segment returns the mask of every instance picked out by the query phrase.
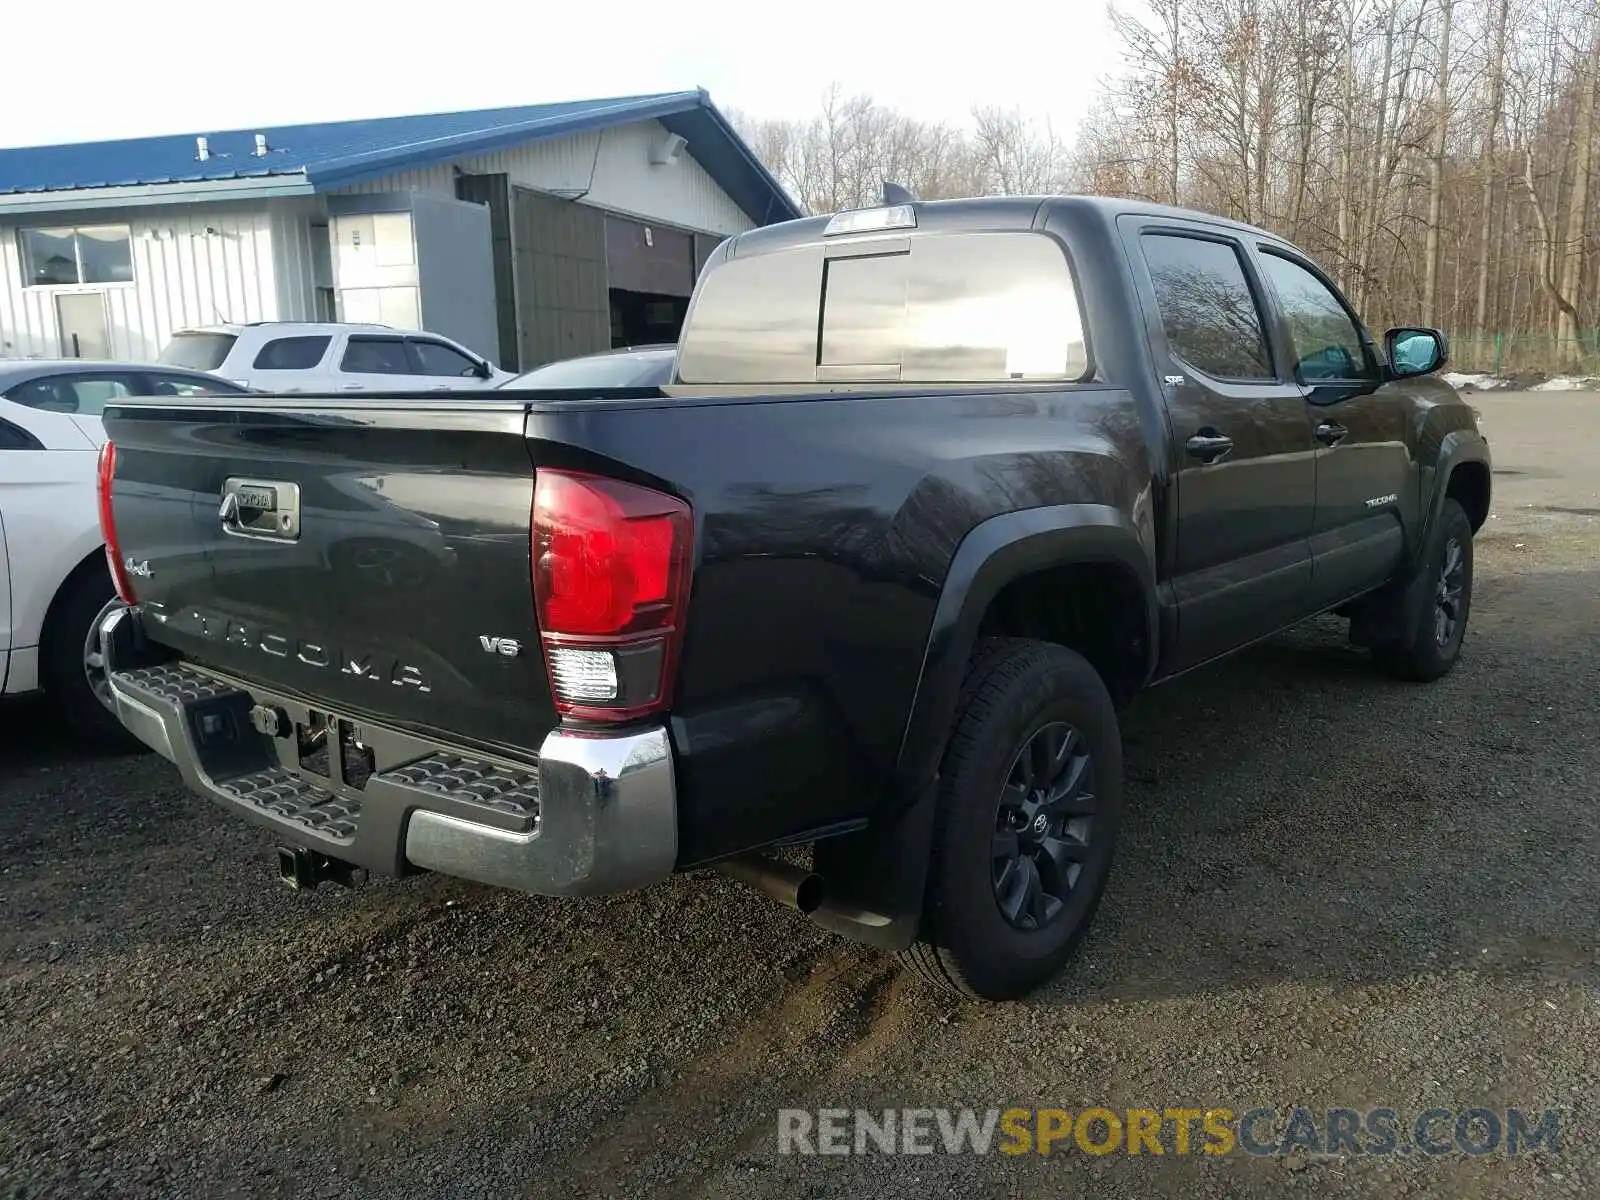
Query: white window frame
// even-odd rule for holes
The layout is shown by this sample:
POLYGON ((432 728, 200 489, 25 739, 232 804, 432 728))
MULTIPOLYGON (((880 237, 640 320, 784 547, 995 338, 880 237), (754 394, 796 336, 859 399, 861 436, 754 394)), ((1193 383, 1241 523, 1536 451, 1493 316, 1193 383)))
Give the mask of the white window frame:
POLYGON ((18 226, 15 231, 15 243, 17 247, 21 285, 26 289, 53 290, 96 290, 106 288, 133 288, 138 281, 138 271, 134 248, 134 237, 131 225, 112 223, 108 224, 62 225, 36 225, 18 226), (84 280, 84 268, 79 235, 86 231, 108 231, 119 230, 125 234, 128 246, 130 264, 134 277, 125 281, 89 282, 84 280), (77 281, 68 283, 32 281, 30 271, 31 265, 27 235, 33 232, 71 232, 77 281))

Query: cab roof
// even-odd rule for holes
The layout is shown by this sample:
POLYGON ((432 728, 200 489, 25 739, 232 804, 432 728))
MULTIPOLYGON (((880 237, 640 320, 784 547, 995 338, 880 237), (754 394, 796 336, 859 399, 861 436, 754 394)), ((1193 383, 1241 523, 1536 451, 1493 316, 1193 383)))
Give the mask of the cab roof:
MULTIPOLYGON (((949 233, 1031 229, 1037 226, 1048 212, 1093 216, 1104 222, 1126 215, 1154 216, 1225 227, 1235 232, 1281 241, 1277 236, 1257 227, 1202 211, 1179 208, 1131 198, 1068 194, 915 201, 905 205, 873 206, 872 210, 906 207, 915 213, 916 229, 949 233)), ((730 239, 727 254, 731 257, 764 252, 820 241, 838 213, 804 218, 749 230, 730 239)), ((869 231, 879 235, 895 233, 893 227, 869 231)))

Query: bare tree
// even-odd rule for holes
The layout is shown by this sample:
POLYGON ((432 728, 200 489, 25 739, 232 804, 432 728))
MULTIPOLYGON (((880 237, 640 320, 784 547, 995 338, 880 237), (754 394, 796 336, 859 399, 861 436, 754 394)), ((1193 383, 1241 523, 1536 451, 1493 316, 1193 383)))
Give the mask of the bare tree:
POLYGON ((824 212, 877 202, 886 178, 929 198, 1074 189, 1176 203, 1240 218, 1285 234, 1328 265, 1365 318, 1375 326, 1431 321, 1451 332, 1457 361, 1482 366, 1600 370, 1591 329, 1600 313, 1600 256, 1593 253, 1600 190, 1589 185, 1600 151, 1600 35, 1590 0, 1236 0, 1119 0, 1111 24, 1121 46, 1120 62, 1067 145, 1049 126, 1016 109, 979 107, 960 124, 924 121, 834 87, 807 119, 738 122, 756 150, 808 211, 824 212))
POLYGON ((808 120, 758 120, 735 113, 730 118, 777 177, 809 212, 825 213, 877 203, 885 180, 907 186, 918 196, 934 200, 951 196, 1057 191, 1065 186, 1070 161, 1066 146, 1046 124, 1033 123, 1020 111, 981 106, 973 111, 971 127, 962 128, 922 121, 881 105, 864 95, 847 95, 835 85, 823 95, 818 114, 808 120))
POLYGON ((1584 259, 1585 225, 1588 209, 1588 187, 1595 130, 1596 90, 1600 68, 1600 31, 1591 30, 1584 65, 1579 75, 1580 108, 1574 133, 1573 178, 1568 205, 1566 230, 1560 249, 1562 264, 1560 291, 1556 297, 1559 310, 1557 329, 1557 353, 1562 367, 1576 366, 1579 354, 1579 312, 1584 259))
POLYGON ((1502 115, 1507 32, 1511 0, 1494 0, 1493 49, 1488 65, 1489 102, 1483 129, 1479 170, 1481 179, 1479 201, 1478 276, 1473 331, 1481 337, 1488 328, 1491 241, 1493 234, 1493 206, 1496 171, 1496 148, 1502 115))
POLYGON ((1430 320, 1438 320, 1439 256, 1443 202, 1445 159, 1447 149, 1450 113, 1450 46, 1455 0, 1441 0, 1436 73, 1436 96, 1433 115, 1432 147, 1429 158, 1428 210, 1426 230, 1423 309, 1430 320))
POLYGON ((1596 158, 1597 78, 1593 7, 1556 0, 1212 0, 1180 9, 1157 6, 1150 22, 1117 21, 1128 70, 1107 84, 1105 101, 1080 130, 1073 158, 1079 185, 1166 198, 1279 230, 1325 260, 1359 308, 1373 323, 1430 320, 1456 333, 1457 355, 1508 365, 1588 366, 1584 328, 1600 286, 1600 257, 1590 253, 1597 203, 1589 182, 1596 158), (1137 97, 1170 97, 1175 76, 1185 99, 1156 121, 1137 97), (1168 154, 1173 143, 1184 147, 1181 177, 1172 170, 1168 154))

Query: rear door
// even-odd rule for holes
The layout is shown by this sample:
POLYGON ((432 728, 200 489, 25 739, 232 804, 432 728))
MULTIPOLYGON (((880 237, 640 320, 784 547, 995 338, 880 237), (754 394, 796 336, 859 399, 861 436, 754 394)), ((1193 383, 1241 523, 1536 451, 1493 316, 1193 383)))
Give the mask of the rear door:
POLYGON ((1146 315, 1147 331, 1166 399, 1173 457, 1168 464, 1175 482, 1176 524, 1171 574, 1178 613, 1178 637, 1166 670, 1182 670, 1292 624, 1307 611, 1312 568, 1310 543, 1315 497, 1314 447, 1301 390, 1272 355, 1260 286, 1243 245, 1224 227, 1177 224, 1146 218, 1124 218, 1122 224, 1146 315))
POLYGON ((350 334, 333 371, 333 385, 336 392, 386 391, 408 391, 417 389, 421 382, 414 374, 404 337, 397 335, 350 334))
POLYGON ((326 366, 334 339, 330 334, 302 334, 271 338, 263 343, 248 365, 248 374, 253 386, 268 391, 294 393, 320 390, 326 386, 326 366))
POLYGON ((19 404, 45 412, 65 415, 93 445, 98 446, 105 440, 100 418, 106 404, 118 398, 136 394, 142 390, 141 380, 135 372, 90 370, 59 372, 31 380, 7 391, 7 398, 19 404))
POLYGON ((1303 392, 1316 445, 1316 503, 1311 542, 1314 562, 1312 593, 1315 608, 1331 606, 1383 583, 1398 569, 1404 555, 1404 526, 1415 512, 1418 478, 1408 443, 1403 383, 1382 384, 1376 357, 1349 306, 1332 282, 1308 260, 1276 244, 1257 246, 1257 261, 1275 299, 1296 380, 1303 392))

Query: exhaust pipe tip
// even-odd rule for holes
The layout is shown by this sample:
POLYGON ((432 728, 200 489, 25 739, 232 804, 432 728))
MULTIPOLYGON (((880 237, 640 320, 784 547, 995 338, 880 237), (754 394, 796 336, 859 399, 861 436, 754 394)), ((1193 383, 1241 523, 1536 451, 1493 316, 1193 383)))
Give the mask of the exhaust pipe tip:
POLYGON ((822 876, 786 862, 756 854, 744 854, 718 863, 717 868, 723 873, 756 888, 775 900, 806 915, 816 912, 826 900, 826 883, 822 876))
POLYGON ((799 912, 809 915, 815 912, 821 907, 826 895, 826 886, 823 877, 814 873, 807 873, 795 883, 795 907, 799 912))

